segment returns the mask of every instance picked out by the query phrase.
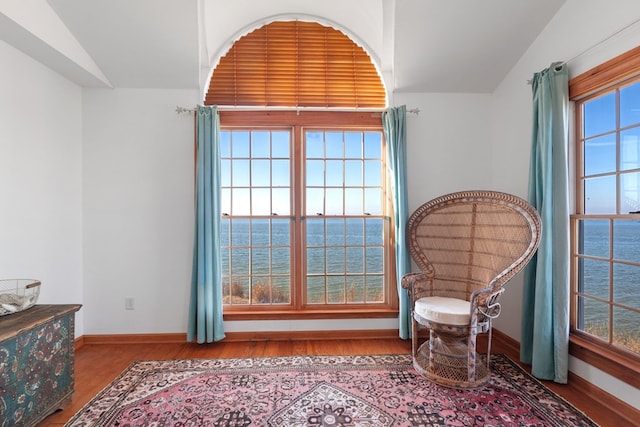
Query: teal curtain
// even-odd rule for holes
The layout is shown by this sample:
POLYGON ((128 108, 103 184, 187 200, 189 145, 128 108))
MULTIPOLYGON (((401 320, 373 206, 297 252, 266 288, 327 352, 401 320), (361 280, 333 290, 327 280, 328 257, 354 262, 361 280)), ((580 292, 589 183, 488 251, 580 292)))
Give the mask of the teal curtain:
POLYGON ((529 201, 539 212, 542 222, 542 232, 540 246, 534 258, 525 269, 522 317, 521 361, 531 365, 532 374, 538 378, 563 383, 567 383, 568 367, 569 314, 569 232, 568 165, 567 161, 568 143, 568 75, 566 63, 554 63, 547 69, 535 74, 532 81, 533 99, 533 124, 529 186, 529 201))
POLYGON ((195 224, 190 304, 187 334, 187 341, 196 341, 201 343, 217 341, 224 338, 223 319, 220 241, 220 153, 219 148, 220 132, 219 115, 216 107, 197 106, 196 115, 196 142, 197 148, 195 196, 195 224))
POLYGON ((411 312, 410 301, 407 293, 401 286, 401 278, 410 271, 410 260, 406 242, 405 231, 408 215, 406 164, 406 105, 394 108, 390 108, 384 111, 382 115, 383 128, 386 140, 388 165, 391 173, 391 177, 393 196, 393 208, 395 216, 396 244, 395 242, 397 287, 399 298, 399 335, 403 340, 411 337, 411 312))

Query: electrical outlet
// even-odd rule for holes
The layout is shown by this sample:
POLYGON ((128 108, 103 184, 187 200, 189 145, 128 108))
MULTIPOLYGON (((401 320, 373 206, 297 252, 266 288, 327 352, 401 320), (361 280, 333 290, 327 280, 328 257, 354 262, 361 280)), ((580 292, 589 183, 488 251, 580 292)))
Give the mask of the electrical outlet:
POLYGON ((125 300, 125 309, 128 310, 134 310, 134 298, 132 297, 126 297, 125 300))

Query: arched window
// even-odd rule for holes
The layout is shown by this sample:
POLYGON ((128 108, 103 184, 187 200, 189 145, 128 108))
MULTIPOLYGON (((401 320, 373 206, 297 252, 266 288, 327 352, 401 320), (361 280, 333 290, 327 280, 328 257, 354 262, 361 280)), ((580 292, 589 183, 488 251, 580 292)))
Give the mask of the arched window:
POLYGON ((240 38, 220 60, 212 73, 205 103, 221 107, 221 141, 223 288, 226 320, 244 316, 277 318, 390 317, 397 316, 397 295, 393 262, 392 225, 387 188, 385 144, 379 111, 386 107, 386 92, 376 68, 368 54, 341 31, 312 22, 289 21, 270 23, 240 38))
POLYGON ((220 60, 212 73, 205 99, 205 105, 232 106, 351 108, 386 108, 386 93, 378 72, 365 50, 340 31, 314 22, 292 21, 281 22, 277 21, 263 26, 240 38, 220 60))

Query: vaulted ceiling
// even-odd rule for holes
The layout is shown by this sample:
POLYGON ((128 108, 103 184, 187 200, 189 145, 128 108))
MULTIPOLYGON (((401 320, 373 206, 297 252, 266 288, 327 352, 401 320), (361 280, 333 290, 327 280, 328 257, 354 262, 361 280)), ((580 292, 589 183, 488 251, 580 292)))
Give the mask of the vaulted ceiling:
POLYGON ((84 87, 203 89, 211 67, 236 38, 271 19, 312 19, 318 16, 324 23, 334 24, 369 50, 391 92, 452 92, 489 93, 493 91, 563 4, 564 0, 274 0, 8 0, 0 4, 0 38, 84 87))

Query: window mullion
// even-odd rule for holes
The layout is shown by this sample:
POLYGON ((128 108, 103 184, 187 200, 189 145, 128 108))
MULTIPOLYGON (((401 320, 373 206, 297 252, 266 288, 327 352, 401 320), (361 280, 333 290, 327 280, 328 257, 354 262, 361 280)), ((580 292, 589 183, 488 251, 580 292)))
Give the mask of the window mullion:
POLYGON ((303 130, 301 125, 295 125, 292 130, 292 184, 291 192, 293 200, 293 212, 292 216, 294 229, 292 235, 293 242, 292 245, 292 281, 291 285, 292 301, 294 309, 302 309, 305 302, 302 283, 304 283, 304 278, 306 270, 306 262, 304 229, 306 225, 304 206, 304 169, 303 130))

